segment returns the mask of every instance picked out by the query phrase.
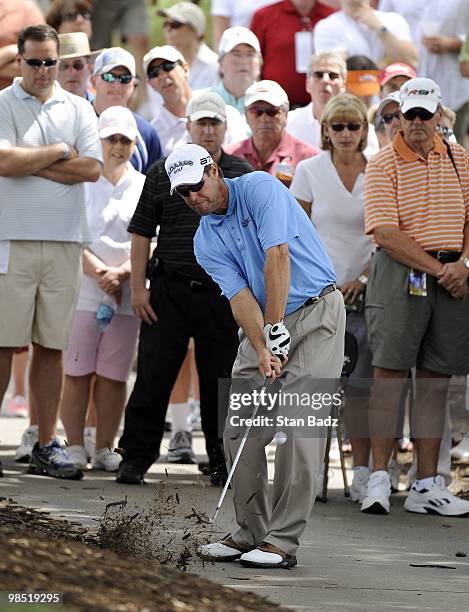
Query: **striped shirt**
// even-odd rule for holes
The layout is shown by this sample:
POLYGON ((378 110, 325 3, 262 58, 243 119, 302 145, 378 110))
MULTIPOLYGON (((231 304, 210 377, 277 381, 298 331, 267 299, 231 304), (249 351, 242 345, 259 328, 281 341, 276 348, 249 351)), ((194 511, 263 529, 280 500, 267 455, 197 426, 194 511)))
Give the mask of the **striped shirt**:
MULTIPOLYGON (((91 106, 85 99, 67 92, 56 81, 53 95, 43 103, 25 91, 21 86, 22 78, 14 79, 13 85, 0 92, 0 148, 4 150, 14 147, 35 147, 62 142, 73 145, 78 151, 80 156, 102 161, 101 145, 98 133, 96 118, 91 106)), ((32 175, 21 177, 0 177, 0 240, 18 240, 63 241, 85 243, 90 241, 90 236, 86 215, 83 182, 70 185, 32 175)))
MULTIPOLYGON (((191 279, 210 284, 212 280, 196 261, 194 254, 193 240, 200 223, 200 215, 191 210, 177 193, 170 195, 170 182, 166 173, 163 159, 154 164, 148 172, 141 196, 134 214, 127 231, 152 239, 156 234, 157 226, 160 226, 157 245, 154 256, 165 265, 165 270, 171 273, 177 273, 191 279)), ((235 178, 253 170, 249 163, 242 159, 223 152, 218 164, 226 178, 235 178)))
POLYGON ((369 235, 377 228, 387 226, 397 227, 416 241, 426 250, 438 250, 461 251, 463 247, 465 225, 469 218, 469 155, 461 145, 450 143, 451 150, 457 170, 457 174, 449 155, 446 146, 439 136, 435 135, 433 148, 426 159, 422 158, 408 146, 400 132, 391 144, 382 149, 367 165, 365 187, 365 230, 369 235))

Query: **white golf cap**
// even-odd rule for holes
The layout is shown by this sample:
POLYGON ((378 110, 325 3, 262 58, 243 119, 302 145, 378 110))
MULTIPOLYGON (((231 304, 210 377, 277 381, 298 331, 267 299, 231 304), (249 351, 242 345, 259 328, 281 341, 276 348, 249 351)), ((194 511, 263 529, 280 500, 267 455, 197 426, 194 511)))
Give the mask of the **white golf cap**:
POLYGON ((285 91, 277 82, 269 80, 262 80, 251 85, 245 92, 245 106, 248 107, 258 101, 264 101, 276 107, 283 107, 288 109, 289 105, 288 97, 285 91))
POLYGON ((165 169, 170 180, 171 186, 170 194, 174 192, 175 188, 181 185, 194 185, 201 182, 205 166, 214 162, 207 150, 200 146, 195 144, 187 144, 177 149, 167 157, 165 164, 165 169))
POLYGON ((143 69, 146 76, 148 69, 150 65, 153 60, 158 59, 165 60, 171 62, 175 62, 179 61, 185 65, 185 59, 181 53, 174 47, 170 45, 164 45, 152 48, 143 58, 143 69))
POLYGON ((260 53, 261 51, 259 41, 256 35, 252 31, 245 27, 240 26, 236 26, 227 29, 224 31, 220 40, 218 51, 219 55, 222 55, 228 53, 234 49, 237 45, 244 44, 251 46, 256 52, 260 53))
POLYGON ((408 81, 401 86, 400 93, 400 109, 403 114, 413 108, 422 108, 427 110, 432 113, 435 113, 439 103, 441 102, 441 94, 439 86, 433 80, 426 78, 415 78, 408 81))
POLYGON ((132 113, 128 108, 121 106, 111 106, 102 112, 98 120, 99 137, 103 139, 115 134, 121 134, 132 140, 136 139, 138 132, 136 121, 132 113))
POLYGON ((224 123, 226 116, 226 105, 222 97, 217 92, 204 92, 194 96, 189 102, 187 108, 187 116, 190 121, 196 121, 205 118, 212 118, 224 123))
POLYGON ((204 13, 201 8, 191 2, 179 2, 168 8, 158 10, 158 15, 165 17, 177 22, 191 26, 199 36, 203 36, 206 29, 206 19, 204 13))
POLYGON ((119 66, 127 68, 132 76, 136 76, 136 66, 134 56, 124 49, 119 47, 111 47, 113 48, 106 49, 99 54, 95 60, 93 74, 96 75, 101 75, 119 66))
POLYGON ((396 91, 394 91, 386 96, 386 97, 382 99, 378 107, 376 114, 381 117, 383 113, 384 110, 389 103, 394 102, 398 104, 399 106, 400 100, 400 92, 396 91))

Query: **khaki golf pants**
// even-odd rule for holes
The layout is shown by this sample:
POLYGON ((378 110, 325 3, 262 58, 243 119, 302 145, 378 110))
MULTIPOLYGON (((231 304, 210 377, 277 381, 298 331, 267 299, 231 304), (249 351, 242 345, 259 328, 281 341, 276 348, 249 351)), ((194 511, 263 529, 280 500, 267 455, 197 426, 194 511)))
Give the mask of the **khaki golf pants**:
MULTIPOLYGON (((303 532, 310 517, 316 496, 317 480, 324 458, 327 429, 314 433, 289 432, 287 428, 282 428, 287 436, 286 442, 277 445, 275 457, 275 474, 273 484, 269 491, 265 448, 272 438, 248 437, 237 466, 232 482, 235 511, 239 530, 232 536, 235 542, 244 547, 252 547, 266 541, 278 547, 288 554, 295 555, 303 532)), ((344 355, 345 311, 341 293, 337 290, 327 294, 314 305, 301 308, 286 317, 284 322, 291 335, 291 345, 288 361, 284 369, 292 383, 283 387, 282 391, 297 390, 303 379, 338 379, 342 370, 344 355)), ((233 379, 260 379, 257 356, 249 341, 241 331, 240 346, 232 372, 233 379)), ((234 430, 227 421, 224 433, 224 445, 229 470, 244 434, 241 428, 234 430)))

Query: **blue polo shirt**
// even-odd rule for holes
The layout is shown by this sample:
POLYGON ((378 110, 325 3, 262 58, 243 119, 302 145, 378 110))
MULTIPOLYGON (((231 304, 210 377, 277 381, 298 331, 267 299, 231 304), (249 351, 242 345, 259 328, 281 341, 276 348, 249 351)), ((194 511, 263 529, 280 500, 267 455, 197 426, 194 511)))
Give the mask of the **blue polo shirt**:
POLYGON ((228 209, 225 215, 210 214, 202 218, 194 239, 194 248, 197 261, 222 289, 222 294, 231 299, 245 287, 249 287, 264 313, 265 303, 264 265, 266 249, 288 242, 291 268, 291 281, 286 310, 287 315, 298 309, 310 297, 319 295, 323 288, 336 281, 333 266, 322 245, 311 221, 287 188, 272 176, 264 172, 253 172, 234 179, 224 179, 229 189, 228 209))

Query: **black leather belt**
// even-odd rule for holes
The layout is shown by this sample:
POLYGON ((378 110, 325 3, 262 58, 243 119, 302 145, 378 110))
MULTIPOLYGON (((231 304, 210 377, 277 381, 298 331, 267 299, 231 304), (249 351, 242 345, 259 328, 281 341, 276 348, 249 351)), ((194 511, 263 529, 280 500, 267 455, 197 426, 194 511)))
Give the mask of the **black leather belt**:
POLYGON ((320 292, 319 296, 309 297, 303 305, 303 308, 317 303, 319 300, 329 293, 335 291, 336 289, 336 284, 334 283, 327 286, 320 292))
POLYGON ((443 264, 455 262, 459 260, 461 256, 461 252, 439 250, 437 251, 425 251, 430 255, 436 259, 443 264))
POLYGON ((166 271, 162 273, 168 277, 187 286, 193 290, 212 290, 217 289, 219 292, 219 289, 217 285, 213 283, 210 283, 189 278, 179 274, 175 273, 169 273, 166 271))

